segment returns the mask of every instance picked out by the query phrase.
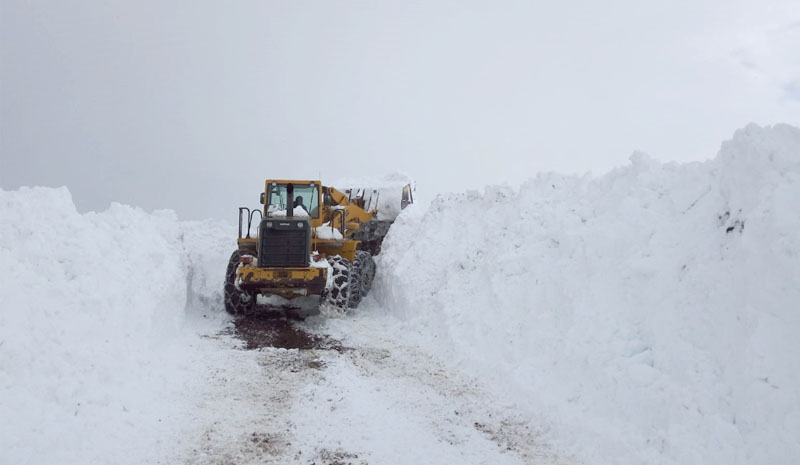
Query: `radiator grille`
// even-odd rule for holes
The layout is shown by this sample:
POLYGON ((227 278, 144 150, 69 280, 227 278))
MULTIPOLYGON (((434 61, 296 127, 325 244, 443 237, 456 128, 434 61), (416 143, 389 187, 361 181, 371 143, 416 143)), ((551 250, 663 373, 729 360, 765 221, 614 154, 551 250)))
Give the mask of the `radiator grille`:
POLYGON ((304 229, 273 229, 266 228, 262 231, 259 263, 259 267, 307 267, 309 258, 308 253, 307 237, 308 231, 304 229))

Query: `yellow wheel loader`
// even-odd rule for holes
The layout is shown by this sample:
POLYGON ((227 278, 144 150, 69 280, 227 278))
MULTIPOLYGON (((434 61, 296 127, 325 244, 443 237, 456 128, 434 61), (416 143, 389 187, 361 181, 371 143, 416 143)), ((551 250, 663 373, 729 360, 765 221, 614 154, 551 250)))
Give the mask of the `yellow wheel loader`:
MULTIPOLYGON (((394 219, 378 218, 379 190, 347 189, 342 191, 313 180, 266 180, 260 199, 263 209, 239 208, 239 233, 236 250, 232 254, 227 268, 224 291, 226 311, 232 314, 246 314, 256 309, 259 295, 290 300, 300 297, 319 297, 319 307, 324 305, 341 312, 357 307, 361 300, 370 290, 375 273, 374 255, 380 251, 380 245, 394 219)), ((401 209, 414 202, 411 184, 402 187, 401 209)))

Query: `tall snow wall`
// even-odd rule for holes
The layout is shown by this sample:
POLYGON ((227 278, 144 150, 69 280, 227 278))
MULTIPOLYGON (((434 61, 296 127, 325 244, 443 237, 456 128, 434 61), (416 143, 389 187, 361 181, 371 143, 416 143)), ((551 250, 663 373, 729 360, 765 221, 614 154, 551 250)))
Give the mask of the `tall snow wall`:
POLYGON ((181 330, 187 313, 221 308, 220 293, 228 251, 220 250, 233 242, 232 229, 213 222, 179 222, 172 211, 151 213, 115 203, 106 212, 78 214, 67 188, 23 188, 16 191, 0 191, 0 419, 0 463, 154 463, 173 446, 160 439, 160 435, 182 427, 170 399, 181 398, 181 386, 194 375, 185 365, 190 350, 181 330))
POLYGON ((639 153, 631 157, 631 164, 597 178, 542 174, 516 190, 504 186, 437 198, 425 213, 407 212, 394 224, 380 257, 376 295, 387 311, 401 320, 398 330, 439 351, 463 369, 489 380, 492 387, 538 421, 551 425, 553 437, 586 464, 690 464, 735 463, 786 465, 800 463, 800 142, 800 129, 785 125, 763 128, 751 124, 724 143, 716 159, 703 163, 661 164, 639 153))

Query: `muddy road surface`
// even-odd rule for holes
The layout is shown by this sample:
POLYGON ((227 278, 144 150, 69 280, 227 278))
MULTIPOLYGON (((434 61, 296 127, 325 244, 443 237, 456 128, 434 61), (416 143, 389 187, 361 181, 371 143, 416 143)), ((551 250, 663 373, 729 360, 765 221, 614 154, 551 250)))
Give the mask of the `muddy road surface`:
POLYGON ((343 350, 341 343, 323 334, 307 332, 298 321, 270 314, 256 314, 251 316, 239 318, 233 321, 233 328, 227 333, 243 341, 247 350, 266 349, 270 348, 308 350, 343 350))
POLYGON ((500 407, 470 379, 449 371, 431 355, 397 343, 392 333, 368 318, 344 317, 336 320, 336 336, 331 336, 329 321, 323 318, 295 321, 267 314, 235 319, 224 332, 207 335, 206 342, 216 345, 218 357, 208 360, 208 386, 197 406, 194 424, 187 427, 188 447, 176 460, 189 464, 242 464, 371 465, 424 463, 435 464, 538 464, 573 463, 555 453, 544 438, 544 433, 520 418, 508 407, 500 407))

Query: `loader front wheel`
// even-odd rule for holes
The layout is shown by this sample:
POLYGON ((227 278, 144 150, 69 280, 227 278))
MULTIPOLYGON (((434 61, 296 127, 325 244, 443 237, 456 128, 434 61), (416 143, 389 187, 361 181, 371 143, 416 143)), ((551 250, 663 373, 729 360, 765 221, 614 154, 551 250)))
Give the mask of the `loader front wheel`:
POLYGON ((255 307, 256 299, 256 295, 240 289, 236 284, 236 271, 240 264, 241 252, 237 249, 231 256, 227 267, 224 290, 225 310, 232 315, 241 315, 249 313, 255 307))
POLYGON ((336 255, 327 258, 331 268, 331 286, 326 288, 323 292, 321 298, 321 304, 342 313, 346 313, 350 299, 352 266, 350 261, 340 256, 336 255))

